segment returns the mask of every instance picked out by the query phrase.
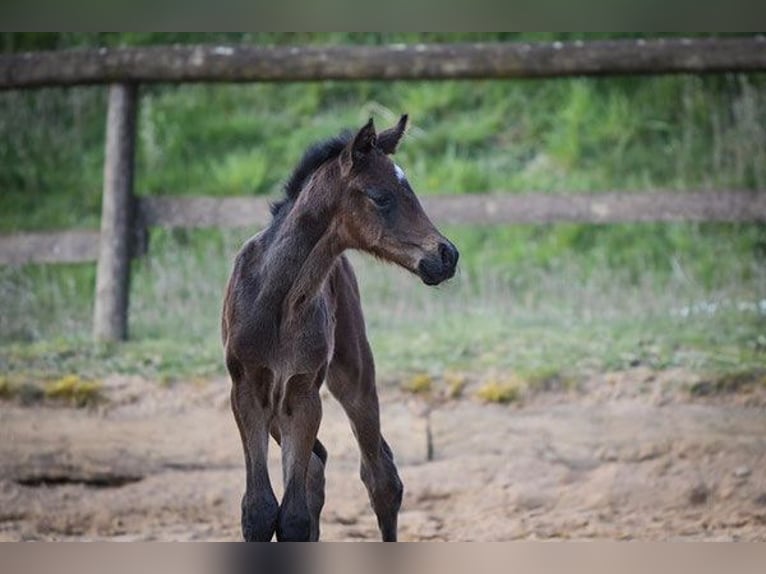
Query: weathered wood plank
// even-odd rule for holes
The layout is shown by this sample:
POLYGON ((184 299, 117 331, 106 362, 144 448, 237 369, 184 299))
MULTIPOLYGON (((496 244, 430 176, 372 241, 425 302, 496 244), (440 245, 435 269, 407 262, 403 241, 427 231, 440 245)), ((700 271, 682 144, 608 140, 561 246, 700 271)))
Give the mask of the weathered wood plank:
POLYGON ((766 37, 756 36, 728 38, 679 38, 574 42, 528 43, 421 44, 374 46, 281 46, 273 47, 238 45, 226 46, 162 46, 51 51, 0 56, 0 89, 124 82, 238 82, 269 81, 447 79, 490 78, 528 78, 638 74, 749 72, 766 71, 766 37))
POLYGON ((140 216, 145 225, 171 228, 176 227, 194 228, 199 227, 262 227, 268 224, 271 219, 269 207, 270 199, 261 197, 181 197, 163 196, 161 197, 147 197, 139 199, 139 210, 140 216))
MULTIPOLYGON (((423 206, 437 224, 499 225, 508 224, 534 224, 563 222, 604 223, 698 221, 741 222, 766 222, 766 190, 759 191, 651 192, 616 192, 593 194, 566 195, 528 194, 523 195, 503 194, 444 195, 422 197, 423 206)), ((263 228, 270 220, 269 199, 258 197, 165 197, 139 199, 142 223, 149 226, 171 228, 263 228)), ((98 231, 66 231, 54 233, 28 233, 0 236, 0 264, 11 264, 94 261, 98 258, 98 231)))
POLYGON ((425 209, 435 221, 444 224, 475 224, 482 225, 568 222, 601 223, 700 221, 739 222, 766 221, 766 192, 731 191, 679 192, 658 191, 629 193, 615 192, 592 194, 566 195, 531 194, 527 195, 496 194, 486 195, 427 196, 422 199, 425 209))
MULTIPOLYGON (((562 222, 609 223, 648 221, 766 221, 766 191, 715 191, 693 192, 660 191, 656 192, 615 192, 592 194, 552 195, 536 193, 520 195, 504 193, 425 196, 421 198, 427 212, 437 223, 472 224, 476 225, 562 222)), ((166 196, 161 198, 142 198, 140 208, 147 225, 166 227, 262 227, 270 221, 267 198, 250 197, 230 198, 187 198, 166 196)))
POLYGON ((103 341, 124 341, 128 334, 128 310, 131 245, 134 221, 133 188, 137 107, 138 103, 137 86, 133 84, 115 84, 110 87, 108 111, 100 241, 96 285, 93 328, 94 338, 103 341))
POLYGON ((0 236, 0 264, 11 265, 21 265, 31 263, 73 263, 92 262, 97 259, 99 248, 99 232, 94 230, 72 230, 59 232, 42 232, 22 233, 0 236))

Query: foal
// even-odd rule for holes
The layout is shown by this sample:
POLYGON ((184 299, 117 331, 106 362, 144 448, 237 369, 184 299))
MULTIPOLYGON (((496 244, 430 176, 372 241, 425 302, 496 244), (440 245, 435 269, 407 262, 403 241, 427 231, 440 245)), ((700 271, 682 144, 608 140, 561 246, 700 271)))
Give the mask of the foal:
POLYGON ((231 404, 243 443, 246 466, 246 488, 242 501, 242 533, 247 541, 269 541, 275 532, 278 540, 317 540, 324 497, 324 469, 328 453, 317 437, 322 408, 318 391, 324 380, 347 414, 361 452, 361 478, 366 487, 384 541, 395 541, 403 489, 389 445, 381 435, 373 356, 366 336, 357 282, 352 268, 343 251, 356 248, 397 264, 418 275, 427 285, 436 285, 454 276, 459 251, 431 224, 400 168, 390 160, 408 124, 405 114, 394 128, 376 134, 372 119, 354 136, 344 135, 309 148, 286 185, 286 198, 274 206, 272 225, 246 242, 237 256, 224 298, 222 328, 226 365, 232 381, 231 404), (284 495, 280 505, 273 492, 267 468, 269 433, 282 447, 284 495))

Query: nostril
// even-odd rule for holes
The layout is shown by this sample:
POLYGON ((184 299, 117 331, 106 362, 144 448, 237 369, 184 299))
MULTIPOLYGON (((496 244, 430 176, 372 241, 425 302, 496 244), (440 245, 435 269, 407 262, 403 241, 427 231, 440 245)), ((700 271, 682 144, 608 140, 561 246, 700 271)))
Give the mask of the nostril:
POLYGON ((456 262, 455 251, 454 247, 446 243, 439 243, 439 252, 441 260, 443 265, 448 266, 452 266, 456 262))

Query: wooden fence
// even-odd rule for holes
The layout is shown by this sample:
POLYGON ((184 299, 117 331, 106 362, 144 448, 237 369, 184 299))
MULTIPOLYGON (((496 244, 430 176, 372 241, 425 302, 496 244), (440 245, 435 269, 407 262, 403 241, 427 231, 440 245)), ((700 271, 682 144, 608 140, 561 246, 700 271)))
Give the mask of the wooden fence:
MULTIPOLYGON (((98 261, 93 333, 98 340, 125 340, 128 333, 128 292, 131 257, 139 252, 148 227, 263 227, 269 220, 267 199, 247 197, 227 198, 136 198, 133 189, 138 86, 144 83, 306 81, 331 80, 416 80, 534 78, 577 76, 743 72, 766 72, 766 37, 673 39, 529 44, 524 43, 306 47, 186 46, 59 51, 0 56, 0 89, 12 89, 109 83, 109 92, 101 231, 67 231, 55 233, 20 233, 0 238, 0 264, 9 264, 98 261)), ((718 191, 700 192, 605 193, 588 195, 526 195, 494 194, 424 197, 425 210, 439 223, 480 224, 537 223, 564 221, 603 223, 635 221, 766 221, 766 192, 718 191)))

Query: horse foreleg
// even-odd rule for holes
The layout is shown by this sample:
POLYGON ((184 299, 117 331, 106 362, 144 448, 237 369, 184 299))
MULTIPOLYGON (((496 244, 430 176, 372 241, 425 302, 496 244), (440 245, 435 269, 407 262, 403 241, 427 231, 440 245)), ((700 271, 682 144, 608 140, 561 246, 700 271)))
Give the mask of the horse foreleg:
POLYGON ((324 482, 323 463, 314 452, 322 411, 318 388, 314 377, 298 375, 289 379, 285 384, 276 419, 281 437, 284 495, 280 506, 277 528, 277 539, 281 541, 302 541, 317 540, 319 533, 319 515, 324 499, 324 482), (321 470, 315 467, 319 462, 322 466, 321 470), (309 470, 313 464, 316 470, 309 470), (321 491, 321 498, 317 495, 321 491))
MULTIPOLYGON (((324 446, 319 439, 316 439, 312 448, 313 453, 310 460, 307 481, 307 502, 312 521, 311 540, 318 540, 320 536, 320 519, 321 513, 325 500, 325 467, 327 459, 327 452, 324 446)), ((271 433, 276 442, 281 445, 281 434, 276 422, 271 427, 271 433)))
POLYGON ((268 472, 267 462, 269 434, 268 430, 271 417, 271 411, 268 398, 272 380, 271 372, 263 368, 254 377, 246 378, 240 364, 234 359, 227 362, 232 378, 231 405, 243 444, 246 468, 246 487, 241 506, 241 521, 243 537, 247 541, 270 541, 275 531, 278 513, 278 504, 272 488, 268 472))

